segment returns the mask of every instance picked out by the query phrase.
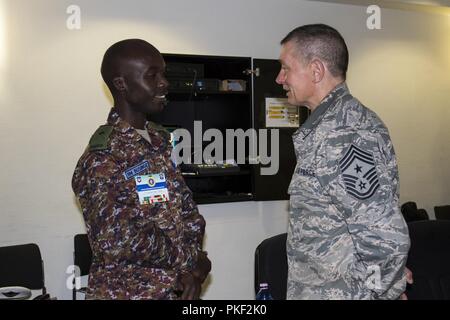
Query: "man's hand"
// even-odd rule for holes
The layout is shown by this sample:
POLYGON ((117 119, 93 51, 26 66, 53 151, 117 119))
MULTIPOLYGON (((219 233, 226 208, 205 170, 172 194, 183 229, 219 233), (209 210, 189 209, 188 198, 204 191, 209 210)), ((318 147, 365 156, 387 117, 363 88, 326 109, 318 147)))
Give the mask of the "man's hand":
POLYGON ((183 300, 198 300, 200 296, 201 290, 201 283, 198 278, 196 278, 193 274, 188 272, 184 272, 180 277, 178 288, 178 289, 182 291, 181 298, 183 300))
MULTIPOLYGON (((406 280, 408 284, 413 284, 413 276, 412 271, 407 268, 405 268, 406 274, 406 280)), ((400 300, 408 300, 406 293, 404 293, 400 296, 400 300)))
POLYGON ((208 275, 211 269, 211 262, 207 256, 207 253, 203 251, 199 251, 201 252, 198 252, 196 266, 192 273, 200 282, 201 283, 203 283, 208 275))
POLYGON ((183 272, 180 277, 178 285, 177 290, 182 291, 181 298, 183 300, 195 300, 199 299, 201 291, 201 285, 205 280, 211 269, 211 262, 208 258, 206 252, 200 251, 197 255, 196 267, 190 272, 183 272))

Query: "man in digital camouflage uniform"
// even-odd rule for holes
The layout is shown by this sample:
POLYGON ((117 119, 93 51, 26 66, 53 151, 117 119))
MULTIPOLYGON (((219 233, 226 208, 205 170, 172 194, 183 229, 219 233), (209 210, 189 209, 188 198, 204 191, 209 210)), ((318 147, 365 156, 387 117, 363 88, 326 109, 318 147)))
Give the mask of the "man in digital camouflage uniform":
POLYGON ((305 25, 293 30, 283 39, 280 57, 281 69, 276 81, 284 87, 290 104, 307 106, 313 112, 293 137, 298 162, 289 187, 290 208, 287 245, 288 267, 288 299, 397 299, 404 292, 406 284, 405 265, 410 244, 407 226, 399 210, 399 182, 396 159, 387 128, 374 112, 364 106, 350 94, 345 82, 348 63, 348 52, 344 40, 336 30, 327 25, 305 25))
POLYGON ((192 198, 192 193, 187 187, 178 168, 171 161, 170 135, 164 128, 146 120, 164 109, 168 84, 164 76, 165 63, 158 50, 144 40, 132 39, 116 43, 106 51, 102 64, 102 75, 114 98, 114 106, 110 112, 106 125, 101 126, 93 135, 86 150, 78 162, 73 177, 72 186, 81 206, 93 255, 87 294, 90 299, 198 299, 202 284, 211 268, 210 261, 202 250, 205 222, 192 198))

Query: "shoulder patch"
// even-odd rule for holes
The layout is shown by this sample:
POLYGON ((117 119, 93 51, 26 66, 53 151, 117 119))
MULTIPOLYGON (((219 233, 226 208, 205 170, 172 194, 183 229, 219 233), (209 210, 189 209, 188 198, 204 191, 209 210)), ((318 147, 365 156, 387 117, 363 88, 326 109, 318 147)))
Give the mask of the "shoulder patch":
POLYGON ((342 176, 347 192, 356 199, 363 200, 371 198, 380 186, 378 176, 377 177, 376 165, 372 154, 359 148, 352 144, 344 155, 339 164, 342 176))
POLYGON ((107 148, 108 139, 112 132, 113 128, 113 126, 107 125, 101 125, 96 131, 91 138, 89 142, 89 150, 92 151, 103 150, 107 148))
POLYGON ((156 123, 149 121, 148 126, 150 128, 157 131, 166 139, 170 141, 171 139, 171 135, 169 131, 163 126, 157 123, 156 123))
POLYGON ((163 131, 168 133, 168 130, 163 126, 157 123, 150 121, 148 123, 148 127, 149 127, 155 130, 159 131, 163 131))

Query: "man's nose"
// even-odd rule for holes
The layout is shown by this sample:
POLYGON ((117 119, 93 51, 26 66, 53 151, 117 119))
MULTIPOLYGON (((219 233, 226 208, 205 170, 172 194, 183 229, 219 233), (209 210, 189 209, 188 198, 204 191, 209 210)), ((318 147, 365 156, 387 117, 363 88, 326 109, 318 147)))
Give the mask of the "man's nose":
POLYGON ((282 85, 283 85, 285 78, 282 70, 281 69, 276 78, 276 83, 282 85))
POLYGON ((167 88, 169 86, 169 82, 167 80, 164 76, 162 76, 158 85, 158 87, 163 88, 167 88))

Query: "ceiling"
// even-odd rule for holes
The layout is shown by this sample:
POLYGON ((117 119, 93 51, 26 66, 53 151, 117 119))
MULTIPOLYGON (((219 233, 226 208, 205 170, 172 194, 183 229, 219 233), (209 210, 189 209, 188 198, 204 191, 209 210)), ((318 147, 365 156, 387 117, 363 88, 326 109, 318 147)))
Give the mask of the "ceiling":
POLYGON ((368 3, 382 5, 387 5, 391 4, 393 5, 397 4, 410 5, 437 6, 446 7, 450 7, 450 0, 372 0, 368 1, 354 0, 308 0, 311 1, 329 2, 336 3, 347 3, 365 5, 368 3))
POLYGON ((396 9, 415 10, 446 14, 450 14, 450 0, 307 0, 309 1, 324 2, 346 4, 366 6, 373 5, 379 5, 380 7, 396 9))

